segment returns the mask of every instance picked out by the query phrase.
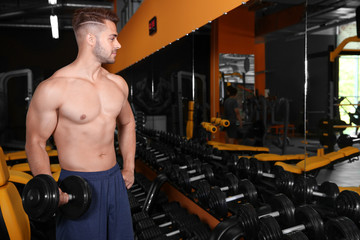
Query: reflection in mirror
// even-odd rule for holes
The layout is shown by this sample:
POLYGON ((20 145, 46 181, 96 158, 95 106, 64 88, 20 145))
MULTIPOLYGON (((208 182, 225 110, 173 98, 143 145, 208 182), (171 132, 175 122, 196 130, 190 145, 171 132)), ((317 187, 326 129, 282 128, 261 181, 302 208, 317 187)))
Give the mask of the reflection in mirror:
POLYGON ((254 69, 254 55, 228 54, 230 53, 220 53, 219 56, 220 85, 220 103, 223 103, 226 93, 224 89, 227 85, 231 85, 241 87, 243 91, 242 96, 244 98, 239 100, 243 101, 245 97, 245 91, 248 90, 252 92, 254 91, 255 78, 254 69))

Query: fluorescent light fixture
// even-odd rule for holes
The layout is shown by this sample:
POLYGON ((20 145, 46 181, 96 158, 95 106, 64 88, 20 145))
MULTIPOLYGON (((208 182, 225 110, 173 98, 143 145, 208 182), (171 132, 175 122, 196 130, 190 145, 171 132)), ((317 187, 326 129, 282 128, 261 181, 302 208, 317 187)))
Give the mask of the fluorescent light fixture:
POLYGON ((50 21, 52 33, 52 37, 55 39, 58 39, 59 37, 58 21, 58 19, 57 15, 50 15, 50 21))
POLYGON ((48 0, 48 3, 53 5, 57 4, 57 0, 48 0))

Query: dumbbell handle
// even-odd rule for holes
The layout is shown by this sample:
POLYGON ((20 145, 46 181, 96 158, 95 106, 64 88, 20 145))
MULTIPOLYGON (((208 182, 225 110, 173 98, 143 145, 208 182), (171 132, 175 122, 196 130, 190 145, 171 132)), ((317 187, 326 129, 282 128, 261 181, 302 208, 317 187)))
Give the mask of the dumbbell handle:
POLYGON ((143 189, 139 187, 140 188, 136 188, 129 191, 132 193, 136 193, 134 192, 140 191, 143 189))
POLYGON ((165 234, 166 237, 169 237, 177 234, 180 233, 180 230, 176 230, 172 232, 170 232, 165 234))
MULTIPOLYGON (((66 193, 68 196, 68 201, 71 201, 75 199, 75 195, 67 193, 66 193)), ((64 193, 65 193, 65 192, 64 191, 64 193)))
POLYGON ((280 216, 280 213, 277 211, 273 212, 272 212, 262 215, 258 216, 259 219, 263 217, 269 216, 276 217, 280 216))
POLYGON ((159 225, 160 228, 166 227, 171 225, 174 223, 171 221, 167 222, 164 223, 159 225))
POLYGON ((152 217, 153 221, 154 220, 162 218, 166 216, 166 214, 162 214, 152 217))
POLYGON ((313 194, 315 196, 323 197, 327 197, 329 196, 325 194, 325 193, 313 191, 312 195, 313 194))
POLYGON ((134 197, 138 197, 146 194, 144 193, 146 192, 141 192, 141 193, 134 195, 134 197))
POLYGON ((270 178, 275 178, 275 174, 269 173, 264 173, 263 171, 262 176, 270 178))
MULTIPOLYGON (((186 172, 189 174, 193 174, 197 172, 195 169, 193 169, 186 172)), ((189 167, 185 165, 183 166, 179 166, 180 171, 181 170, 184 170, 188 168, 189 167)))
POLYGON ((226 202, 230 202, 241 198, 244 198, 244 194, 239 194, 229 197, 228 196, 225 200, 226 202))
POLYGON ((164 153, 159 152, 154 155, 156 158, 161 157, 162 157, 166 154, 164 153))
POLYGON ((203 174, 189 178, 189 182, 191 182, 203 179, 206 177, 205 174, 203 174))
POLYGON ((158 163, 169 159, 169 156, 165 156, 167 157, 163 157, 159 159, 155 159, 157 160, 154 162, 158 163))
POLYGON ((221 191, 225 191, 229 190, 229 187, 227 186, 222 187, 220 189, 221 191))
POLYGON ((213 155, 209 155, 209 157, 215 160, 222 160, 222 157, 220 156, 213 155))
POLYGON ((306 229, 305 225, 301 224, 302 225, 298 225, 285 229, 283 229, 282 232, 284 235, 297 231, 301 231, 306 229))

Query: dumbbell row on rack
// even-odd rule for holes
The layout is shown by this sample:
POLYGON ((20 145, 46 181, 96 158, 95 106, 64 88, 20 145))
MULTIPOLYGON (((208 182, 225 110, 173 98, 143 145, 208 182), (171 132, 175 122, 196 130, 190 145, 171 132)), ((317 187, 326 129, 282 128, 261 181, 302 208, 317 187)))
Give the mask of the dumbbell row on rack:
MULTIPOLYGON (((313 196, 317 198, 318 197, 326 198, 329 197, 328 194, 327 194, 323 191, 317 191, 317 188, 314 192, 313 196)), ((265 171, 265 174, 260 174, 260 177, 265 178, 266 178, 268 177, 264 175, 268 174, 265 171)), ((286 180, 285 182, 289 185, 289 183, 292 184, 290 181, 286 180)), ((345 208, 344 211, 350 209, 347 209, 347 207, 342 206, 345 208)), ((274 176, 270 176, 270 178, 274 178, 274 176)), ((189 175, 189 181, 190 179, 191 178, 189 175)), ((198 180, 193 180, 195 181, 196 181, 198 180)), ((300 193, 302 191, 301 189, 300 193)), ((273 175, 275 175, 274 173, 273 175)), ((203 176, 202 178, 204 178, 203 176)), ((194 179, 191 179, 192 180, 194 179)))
POLYGON ((176 202, 172 202, 164 205, 163 209, 163 213, 158 213, 150 216, 145 212, 140 212, 133 215, 133 220, 135 227, 135 231, 139 239, 153 239, 160 236, 164 237, 168 237, 176 235, 179 238, 184 236, 186 240, 189 237, 196 236, 196 239, 202 240, 208 239, 210 232, 209 227, 202 223, 199 219, 197 215, 190 214, 176 202), (197 229, 193 229, 195 225, 197 229))
POLYGON ((237 174, 239 178, 245 178, 249 179, 254 182, 258 182, 261 179, 265 180, 264 182, 268 180, 272 181, 278 191, 289 195, 292 191, 295 179, 294 174, 291 173, 284 170, 282 167, 276 166, 273 168, 273 172, 267 172, 271 169, 264 167, 267 165, 262 162, 254 158, 241 157, 238 162, 236 166, 237 174))
POLYGON ((224 221, 220 222, 215 228, 212 233, 212 239, 235 239, 233 238, 225 238, 229 237, 230 233, 226 234, 229 229, 234 228, 232 234, 236 234, 247 239, 256 239, 257 232, 259 227, 259 219, 268 216, 272 216, 277 218, 281 224, 281 226, 291 226, 295 224, 294 215, 295 208, 290 199, 283 194, 278 194, 272 198, 269 204, 262 206, 257 209, 250 203, 245 203, 238 205, 236 213, 229 218, 224 221))
POLYGON ((304 232, 308 239, 313 240, 340 239, 345 239, 350 240, 360 239, 360 231, 356 226, 353 221, 348 218, 343 216, 331 219, 324 224, 324 222, 320 215, 313 208, 308 205, 304 205, 299 207, 295 210, 295 218, 296 224, 293 226, 288 228, 282 229, 278 223, 273 217, 269 216, 260 219, 259 227, 258 240, 265 240, 270 239, 279 240, 283 239, 283 236, 296 232, 300 231, 304 232))

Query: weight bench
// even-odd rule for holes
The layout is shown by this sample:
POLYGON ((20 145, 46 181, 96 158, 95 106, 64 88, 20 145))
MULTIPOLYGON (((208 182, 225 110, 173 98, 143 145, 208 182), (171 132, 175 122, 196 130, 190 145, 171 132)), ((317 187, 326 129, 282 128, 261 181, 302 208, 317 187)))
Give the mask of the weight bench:
POLYGON ((11 239, 26 240, 30 240, 31 238, 30 222, 28 217, 23 208, 22 204, 22 200, 20 195, 14 183, 10 182, 11 173, 9 171, 6 163, 5 156, 1 147, 0 148, 0 211, 2 220, 5 224, 0 226, 0 238, 4 237, 5 239, 8 237, 11 239))
MULTIPOLYGON (((23 149, 22 151, 18 151, 14 152, 5 153, 5 157, 6 161, 11 160, 18 160, 27 159, 27 156, 25 151, 23 149)), ((54 157, 58 156, 58 153, 56 149, 52 149, 50 146, 46 146, 46 150, 49 156, 50 157, 54 157)))
MULTIPOLYGON (((26 183, 34 177, 26 172, 30 172, 30 169, 28 163, 21 163, 12 166, 6 165, 7 167, 7 171, 10 173, 8 181, 15 183, 26 184, 28 184, 26 183)), ((59 164, 51 164, 50 166, 53 174, 54 179, 57 181, 59 177, 59 174, 61 170, 61 168, 59 164)), ((0 146, 0 161, 7 163, 6 159, 6 155, 4 153, 2 148, 0 146)))
MULTIPOLYGON (((30 172, 30 168, 28 163, 20 163, 15 165, 14 165, 10 167, 10 170, 13 170, 25 172, 30 172)), ((60 164, 51 164, 50 166, 51 172, 56 172, 61 170, 60 164)))
POLYGON ((267 153, 263 153, 261 154, 257 154, 253 157, 260 161, 275 161, 273 162, 282 161, 280 162, 287 161, 297 161, 304 160, 305 156, 305 154, 295 154, 283 155, 267 153))
POLYGON ((208 141, 207 144, 213 146, 213 148, 216 148, 221 151, 232 151, 236 152, 253 153, 267 153, 269 152, 269 148, 264 147, 250 146, 234 144, 223 143, 214 141, 208 141))
POLYGON ((351 160, 359 156, 360 150, 354 147, 348 147, 341 149, 336 152, 332 152, 321 156, 313 156, 301 161, 294 165, 283 162, 277 162, 273 165, 282 167, 286 171, 291 172, 295 174, 301 174, 304 172, 309 172, 319 170, 324 167, 327 167, 346 160, 351 160))
POLYGON ((339 191, 341 192, 345 190, 347 190, 355 192, 360 195, 360 187, 351 186, 349 187, 340 187, 339 185, 339 191))

